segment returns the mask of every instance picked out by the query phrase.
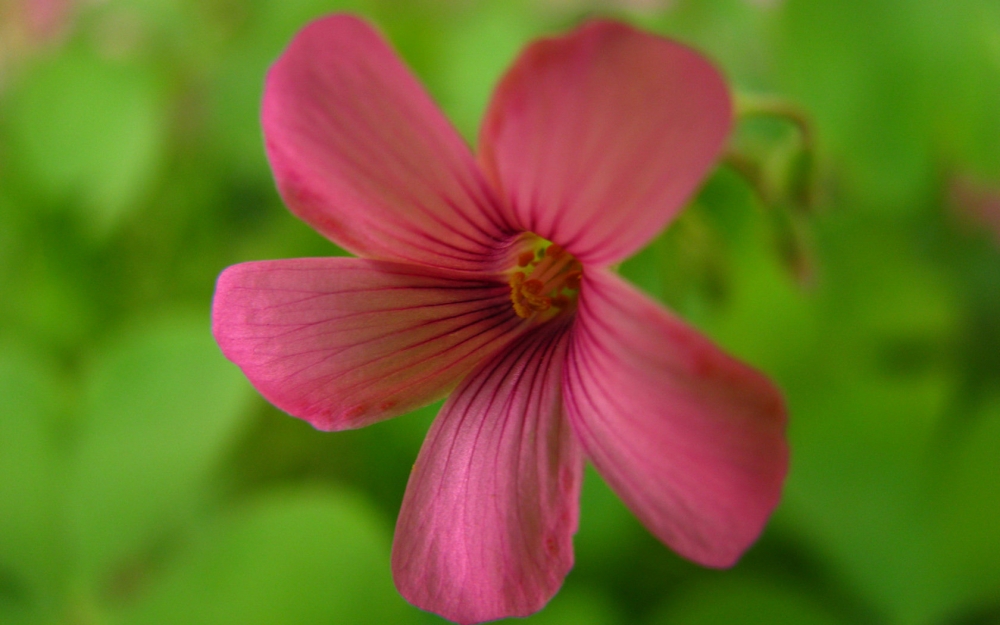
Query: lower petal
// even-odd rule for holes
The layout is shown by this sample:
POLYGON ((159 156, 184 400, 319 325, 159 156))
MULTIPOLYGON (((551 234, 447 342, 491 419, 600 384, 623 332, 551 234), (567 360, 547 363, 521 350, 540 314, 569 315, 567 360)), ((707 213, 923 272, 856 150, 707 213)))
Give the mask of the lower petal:
POLYGON ((506 617, 528 615, 542 608, 558 589, 573 563, 571 539, 577 528, 579 490, 582 471, 582 454, 562 411, 561 390, 562 368, 567 341, 566 324, 543 324, 476 369, 446 403, 426 439, 412 473, 397 524, 393 556, 394 578, 401 593, 413 604, 460 623, 474 623, 506 617))
POLYGON ((653 534, 683 556, 707 566, 730 567, 758 536, 779 500, 788 460, 783 398, 764 376, 723 353, 703 336, 609 272, 588 268, 567 358, 564 392, 567 414, 588 455, 600 473, 653 534))
POLYGON ((480 362, 523 331, 524 325, 512 311, 509 298, 510 286, 499 280, 403 264, 352 258, 317 258, 244 263, 227 268, 218 279, 213 305, 213 332, 224 354, 241 368, 257 389, 277 407, 326 431, 353 428, 405 413, 443 397, 480 362))

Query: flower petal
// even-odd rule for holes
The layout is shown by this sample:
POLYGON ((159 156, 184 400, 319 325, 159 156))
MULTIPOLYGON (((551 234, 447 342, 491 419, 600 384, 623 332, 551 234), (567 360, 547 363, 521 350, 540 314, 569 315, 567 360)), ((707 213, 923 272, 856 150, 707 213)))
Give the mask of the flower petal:
POLYGON ((567 341, 566 325, 555 322, 541 326, 486 362, 451 396, 429 432, 410 478, 397 525, 393 554, 393 570, 398 589, 412 604, 460 623, 472 623, 512 616, 525 616, 539 610, 555 594, 573 563, 572 536, 577 528, 578 502, 582 471, 582 453, 561 408, 562 365, 567 341))
POLYGON ((784 434, 786 417, 781 395, 764 376, 724 354, 708 340, 612 274, 602 270, 589 270, 582 286, 577 321, 567 355, 565 401, 568 416, 596 468, 652 533, 683 556, 708 566, 730 567, 758 536, 779 499, 789 456, 784 434))
POLYGON ((477 364, 523 331, 524 323, 513 313, 507 284, 484 277, 395 263, 349 258, 316 258, 245 263, 227 268, 218 279, 213 305, 213 332, 224 354, 239 366, 261 394, 278 407, 326 431, 353 428, 404 413, 443 397, 477 364))
POLYGON ((395 53, 371 27, 356 17, 337 15, 315 21, 300 32, 270 70, 265 87, 262 118, 268 156, 282 195, 292 212, 333 241, 359 255, 460 269, 475 269, 505 235, 492 191, 481 175, 469 149, 395 53))
POLYGON ((692 49, 615 22, 596 21, 564 37, 542 40, 528 47, 499 85, 488 110, 481 133, 480 159, 496 187, 509 198, 510 222, 564 246, 585 264, 610 264, 632 254, 657 233, 678 212, 717 158, 731 126, 731 106, 727 87, 713 66, 692 49))

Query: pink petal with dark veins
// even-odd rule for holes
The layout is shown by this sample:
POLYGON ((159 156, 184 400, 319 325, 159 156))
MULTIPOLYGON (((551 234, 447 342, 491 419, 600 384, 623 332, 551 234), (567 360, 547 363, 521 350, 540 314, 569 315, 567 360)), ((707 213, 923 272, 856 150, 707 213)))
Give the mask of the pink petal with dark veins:
POLYGON ((394 578, 401 593, 413 604, 463 624, 535 613, 555 594, 573 563, 572 537, 577 527, 579 490, 582 472, 582 455, 562 410, 561 393, 562 366, 567 342, 566 324, 555 322, 537 328, 482 365, 452 394, 430 431, 412 472, 397 525, 393 553, 394 578))
POLYGON ((589 457, 603 477, 654 535, 682 555, 706 566, 729 567, 756 540, 778 501, 789 461, 785 437, 786 414, 781 396, 764 376, 723 353, 707 339, 617 277, 603 270, 587 270, 567 359, 565 379, 566 411, 589 457))
POLYGON ((509 222, 562 245, 585 264, 607 265, 621 260, 642 247, 674 217, 707 174, 722 149, 731 125, 731 105, 727 86, 715 68, 698 53, 678 43, 645 33, 619 23, 597 20, 564 37, 541 40, 528 46, 496 89, 480 134, 480 160, 502 195, 508 200, 509 222))
POLYGON ((497 201, 464 142, 387 43, 366 23, 352 16, 336 15, 315 21, 302 30, 271 69, 266 80, 262 118, 268 156, 283 198, 294 213, 324 235, 357 255, 463 270, 477 270, 510 232, 498 210, 497 201))
POLYGON ((397 263, 349 258, 318 258, 244 263, 227 268, 218 279, 213 306, 213 332, 224 354, 238 365, 254 385, 272 404, 325 430, 354 428, 407 412, 445 396, 474 367, 524 331, 524 323, 512 312, 508 285, 487 275, 466 274, 397 263))

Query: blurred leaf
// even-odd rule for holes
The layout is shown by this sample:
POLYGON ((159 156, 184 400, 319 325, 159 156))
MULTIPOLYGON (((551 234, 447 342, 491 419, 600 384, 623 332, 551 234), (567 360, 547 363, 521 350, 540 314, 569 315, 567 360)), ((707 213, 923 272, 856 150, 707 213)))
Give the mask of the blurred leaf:
POLYGON ((938 0, 920 0, 906 5, 905 23, 921 53, 921 72, 926 74, 935 115, 931 127, 947 159, 970 164, 979 175, 995 178, 1000 177, 1000 117, 994 113, 1000 108, 1000 35, 1000 5, 992 0, 953 0, 944 4, 938 0))
POLYGON ((522 47, 538 30, 522 9, 520 2, 505 0, 478 3, 473 10, 468 10, 442 33, 440 43, 441 49, 436 71, 430 78, 440 85, 439 93, 441 104, 449 118, 473 146, 477 140, 479 126, 489 100, 497 83, 505 70, 511 65, 522 47))
POLYGON ((81 207, 83 225, 99 235, 109 231, 129 210, 134 209, 156 172, 167 130, 165 102, 154 77, 145 68, 111 63, 79 49, 66 53, 36 68, 12 95, 8 121, 11 139, 19 157, 19 165, 40 187, 49 202, 61 203, 67 200, 81 207))
POLYGON ((747 183, 728 167, 718 167, 710 176, 693 202, 655 238, 636 254, 622 263, 620 271, 623 276, 697 326, 703 327, 721 305, 725 305, 730 295, 731 257, 734 246, 740 245, 752 229, 759 236, 761 218, 747 183))
POLYGON ((263 46, 269 54, 275 57, 288 45, 295 34, 313 20, 333 13, 346 12, 358 13, 364 20, 373 21, 368 16, 374 0, 259 0, 255 17, 248 39, 263 46))
POLYGON ((418 612, 408 607, 395 590, 391 580, 388 530, 365 502, 344 493, 301 490, 265 495, 217 523, 203 538, 139 604, 123 613, 115 622, 121 625, 173 625, 177 623, 215 625, 270 625, 274 623, 360 625, 372 623, 401 624, 413 622, 418 612))
POLYGON ((498 622, 510 625, 521 623, 528 625, 612 625, 622 622, 608 599, 600 589, 583 589, 574 587, 568 582, 539 613, 524 619, 506 619, 498 622))
POLYGON ((957 370, 946 355, 961 317, 953 286, 939 269, 928 263, 899 227, 887 227, 884 221, 844 212, 832 216, 821 224, 821 269, 816 336, 808 353, 802 353, 799 371, 788 370, 781 381, 787 392, 792 418, 790 426, 793 461, 778 522, 791 524, 811 539, 832 570, 870 604, 878 605, 897 623, 923 623, 950 601, 941 581, 955 572, 935 556, 933 524, 926 489, 926 461, 957 383, 957 370))
POLYGON ((779 263, 775 233, 768 230, 767 215, 754 208, 745 219, 746 225, 730 245, 726 268, 726 308, 704 319, 703 326, 710 335, 729 351, 771 374, 781 376, 799 371, 803 359, 812 355, 817 331, 813 295, 796 284, 793 275, 779 263))
POLYGON ((574 539, 576 567, 588 571, 620 568, 634 551, 646 532, 631 512, 592 467, 588 463, 585 472, 581 495, 580 529, 574 539))
POLYGON ((36 610, 53 601, 62 577, 63 549, 58 522, 61 459, 56 443, 56 414, 60 392, 54 375, 38 358, 5 344, 0 350, 0 608, 7 603, 25 610, 36 610))
POLYGON ((4 193, 0 190, 0 280, 12 261, 19 233, 19 226, 15 214, 18 209, 4 193))
POLYGON ((668 0, 634 0, 630 2, 608 1, 612 5, 630 5, 649 14, 647 18, 634 12, 630 20, 663 30, 671 36, 693 44, 696 48, 703 51, 724 70, 727 76, 741 87, 770 90, 773 82, 773 73, 774 21, 781 11, 761 9, 761 5, 781 3, 767 0, 700 0, 696 2, 675 2, 668 0), (656 15, 649 9, 655 6, 665 7, 656 15))
POLYGON ((0 621, 7 625, 51 625, 57 621, 53 617, 49 616, 39 615, 38 613, 12 609, 5 607, 0 601, 0 621))
POLYGON ((946 579, 956 598, 956 603, 970 611, 972 607, 996 602, 1000 596, 1000 486, 1000 398, 994 398, 969 430, 964 432, 959 442, 957 458, 942 476, 940 493, 933 506, 942 519, 942 538, 937 546, 956 574, 946 579))
POLYGON ((208 484, 208 473, 239 427, 248 386, 238 369, 225 360, 211 338, 208 317, 181 317, 139 329, 101 353, 86 384, 87 398, 69 495, 70 515, 81 571, 92 584, 110 572, 108 567, 146 547, 145 543, 189 513, 208 484))
POLYGON ((834 625, 847 622, 830 613, 809 597, 792 587, 781 585, 775 580, 749 579, 729 576, 713 582, 702 583, 679 594, 676 602, 668 604, 650 620, 649 624, 678 625, 769 625, 784 624, 807 625, 834 625))
MULTIPOLYGON (((0 297, 4 297, 4 305, 0 313, 0 334, 20 340, 27 334, 43 345, 75 346, 85 342, 88 334, 94 327, 98 305, 92 299, 94 292, 93 284, 81 282, 79 274, 69 276, 60 261, 52 257, 51 250, 33 239, 16 246, 12 255, 17 260, 0 270, 0 297)), ((80 262, 79 258, 69 254, 69 262, 80 262)))
POLYGON ((784 34, 780 56, 784 78, 792 90, 817 117, 819 144, 834 155, 850 190, 862 198, 869 207, 894 213, 912 212, 932 182, 929 123, 930 87, 915 34, 905 28, 915 2, 900 0, 873 2, 865 0, 830 0, 826 2, 788 0, 784 14, 784 34))
POLYGON ((368 0, 262 0, 254 3, 246 33, 224 52, 212 81, 209 97, 211 108, 210 130, 214 136, 214 146, 222 157, 227 168, 235 169, 238 174, 265 181, 271 186, 271 177, 265 156, 260 121, 260 108, 264 84, 268 69, 289 44, 296 33, 313 20, 333 12, 359 9, 369 5, 368 0))
POLYGON ((860 377, 828 379, 811 388, 799 382, 788 391, 793 421, 790 429, 794 464, 786 485, 784 501, 774 520, 779 525, 791 525, 813 545, 825 563, 845 587, 890 615, 890 622, 922 623, 947 601, 939 582, 950 573, 934 555, 931 521, 924 491, 922 456, 934 430, 933 416, 940 411, 945 394, 939 383, 922 394, 909 394, 903 389, 884 389, 876 382, 860 377))
POLYGON ((220 62, 219 74, 212 82, 209 97, 211 108, 210 131, 215 139, 214 146, 228 167, 254 179, 267 180, 270 176, 263 148, 263 138, 260 126, 260 105, 267 68, 276 58, 281 49, 274 50, 251 43, 244 48, 238 48, 220 62))

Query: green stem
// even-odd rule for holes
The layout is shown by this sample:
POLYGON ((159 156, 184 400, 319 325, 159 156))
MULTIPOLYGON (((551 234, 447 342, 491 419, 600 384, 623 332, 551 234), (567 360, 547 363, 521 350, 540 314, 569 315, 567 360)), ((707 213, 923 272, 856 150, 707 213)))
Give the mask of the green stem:
POLYGON ((756 117, 768 117, 786 120, 795 125, 799 132, 803 148, 806 152, 812 152, 815 145, 813 126, 808 115, 801 107, 790 101, 777 96, 749 94, 738 94, 735 99, 735 112, 738 120, 756 117))

